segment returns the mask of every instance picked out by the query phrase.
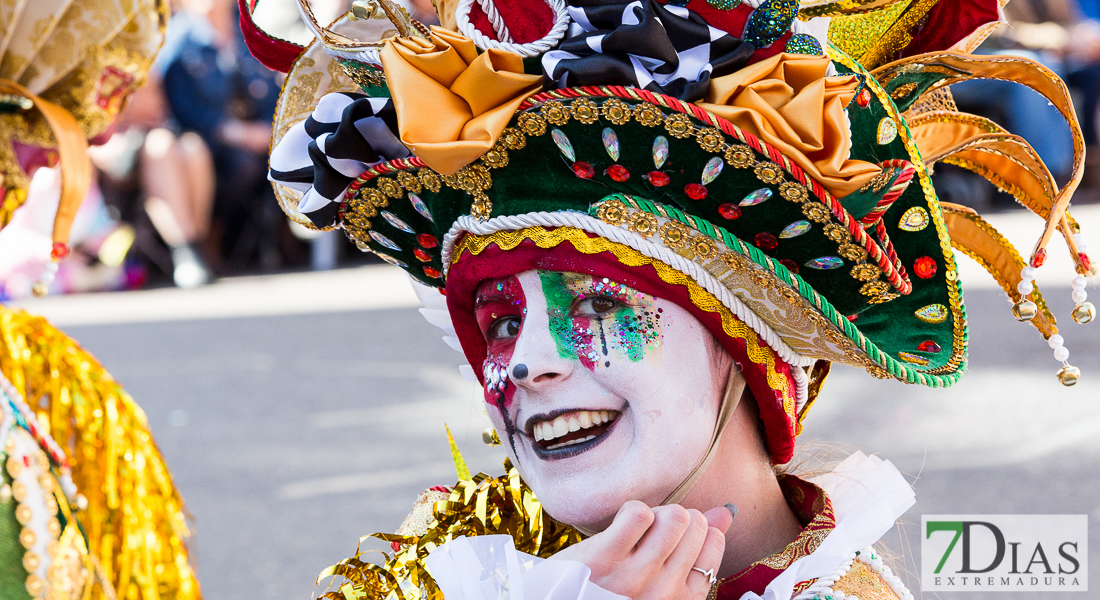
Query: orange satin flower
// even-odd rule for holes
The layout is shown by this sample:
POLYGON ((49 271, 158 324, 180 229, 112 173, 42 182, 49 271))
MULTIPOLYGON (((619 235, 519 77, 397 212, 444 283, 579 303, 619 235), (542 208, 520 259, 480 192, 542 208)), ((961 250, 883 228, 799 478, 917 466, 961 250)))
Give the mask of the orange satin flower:
POLYGON ((475 160, 491 148, 523 100, 541 89, 542 76, 524 74, 522 58, 514 53, 491 49, 479 54, 473 42, 463 36, 434 26, 432 38, 395 38, 388 41, 381 51, 381 58, 395 106, 401 140, 416 156, 441 174, 452 174, 475 160))
POLYGON ((853 75, 826 77, 829 58, 779 54, 730 74, 713 79, 707 95, 698 105, 768 142, 802 168, 836 197, 841 198, 855 191, 881 171, 880 167, 868 162, 849 159, 851 135, 844 109, 854 96, 859 80, 853 75))

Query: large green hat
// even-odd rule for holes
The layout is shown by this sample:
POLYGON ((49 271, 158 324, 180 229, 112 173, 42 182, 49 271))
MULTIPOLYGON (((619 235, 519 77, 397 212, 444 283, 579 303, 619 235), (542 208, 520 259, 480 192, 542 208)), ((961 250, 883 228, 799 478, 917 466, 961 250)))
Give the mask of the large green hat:
MULTIPOLYGON (((278 122, 270 173, 290 218, 320 228, 340 227, 361 247, 402 268, 421 283, 445 290, 463 349, 473 366, 484 360, 484 343, 460 321, 471 282, 511 270, 509 251, 569 247, 555 264, 579 268, 611 258, 677 290, 701 313, 717 315, 710 330, 738 340, 750 363, 757 346, 775 352, 754 392, 771 389, 793 435, 831 361, 863 367, 874 376, 937 387, 954 383, 966 368, 967 326, 953 245, 977 258, 996 276, 1016 303, 1017 318, 1030 319, 1047 338, 1056 333, 1053 319, 1031 282, 1052 231, 1067 233, 1082 277, 1090 268, 1065 207, 1080 175, 1080 151, 1073 181, 1059 190, 1028 144, 986 120, 956 112, 947 85, 981 77, 1012 78, 1045 94, 1072 124, 1078 151, 1080 135, 1064 85, 1043 66, 1021 59, 964 55, 989 30, 985 21, 944 43, 943 51, 903 58, 872 71, 830 41, 855 27, 882 26, 882 11, 858 15, 824 5, 797 13, 797 3, 770 1, 721 7, 707 1, 611 3, 530 1, 484 15, 481 3, 459 2, 455 21, 460 33, 411 23, 387 1, 365 16, 391 16, 397 35, 384 41, 354 37, 369 21, 346 19, 325 30, 291 69, 279 114, 297 111, 299 119, 278 122), (928 166, 945 159, 984 174, 1011 191, 1049 223, 1030 266, 976 213, 937 201, 928 166), (821 14, 837 15, 831 23, 809 18, 821 14)), ((1083 322, 1092 314, 1079 277, 1074 298, 1083 322)), ((882 47, 864 43, 860 54, 877 67, 882 47)), ((1066 363, 1059 375, 1067 385, 1076 381, 1076 369, 1066 363)), ((1056 358, 1065 362, 1064 347, 1052 341, 1056 358)), ((540 259, 527 257, 516 264, 531 268, 540 259)))

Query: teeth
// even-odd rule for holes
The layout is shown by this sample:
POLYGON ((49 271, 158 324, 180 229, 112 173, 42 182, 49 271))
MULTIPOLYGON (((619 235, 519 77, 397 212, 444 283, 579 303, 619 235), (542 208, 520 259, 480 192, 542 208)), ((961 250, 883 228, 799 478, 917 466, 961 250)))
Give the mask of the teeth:
POLYGON ((553 445, 548 447, 548 449, 555 449, 569 446, 581 443, 586 442, 595 438, 597 436, 588 436, 582 439, 575 440, 561 443, 553 445))
MULTIPOLYGON (((618 414, 614 411, 579 411, 565 415, 561 415, 550 421, 537 422, 533 427, 532 435, 535 441, 548 441, 565 436, 569 433, 608 423, 618 414)), ((579 442, 575 441, 564 444, 559 444, 555 447, 579 442)), ((586 441, 594 436, 589 437, 580 441, 586 441)))
POLYGON ((569 429, 564 417, 557 417, 553 422, 553 437, 555 438, 563 436, 569 433, 569 429))

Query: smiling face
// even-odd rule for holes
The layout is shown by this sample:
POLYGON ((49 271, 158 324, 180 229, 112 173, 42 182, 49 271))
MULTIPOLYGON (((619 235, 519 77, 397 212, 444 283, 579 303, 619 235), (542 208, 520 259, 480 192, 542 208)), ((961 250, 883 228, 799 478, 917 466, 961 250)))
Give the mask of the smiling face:
POLYGON ((489 348, 484 367, 489 414, 519 470, 552 516, 567 523, 601 530, 627 500, 636 499, 657 506, 689 473, 706 453, 715 424, 731 361, 699 320, 674 303, 645 294, 609 279, 573 273, 531 270, 507 278, 482 282, 475 298, 476 320, 489 348))

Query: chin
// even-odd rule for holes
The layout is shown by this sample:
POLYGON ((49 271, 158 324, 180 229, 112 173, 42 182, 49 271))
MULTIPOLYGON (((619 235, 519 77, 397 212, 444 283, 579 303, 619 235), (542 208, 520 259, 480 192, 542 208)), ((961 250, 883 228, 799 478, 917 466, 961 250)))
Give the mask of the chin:
POLYGON ((605 479, 603 485, 598 489, 594 489, 590 486, 579 486, 550 483, 539 487, 544 489, 532 488, 546 512, 557 521, 574 526, 578 526, 589 530, 602 531, 610 524, 621 507, 628 501, 635 498, 623 493, 623 489, 630 489, 626 483, 605 479))

